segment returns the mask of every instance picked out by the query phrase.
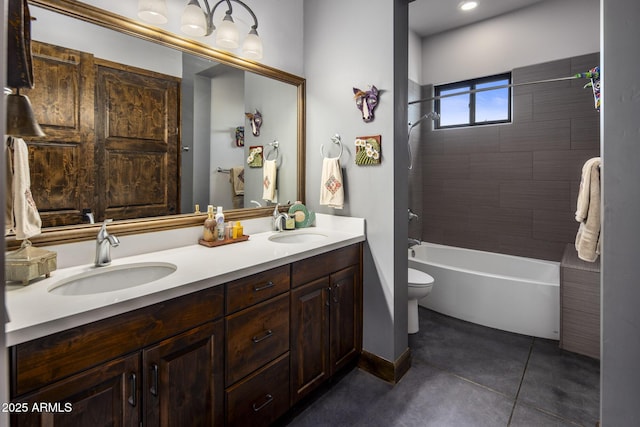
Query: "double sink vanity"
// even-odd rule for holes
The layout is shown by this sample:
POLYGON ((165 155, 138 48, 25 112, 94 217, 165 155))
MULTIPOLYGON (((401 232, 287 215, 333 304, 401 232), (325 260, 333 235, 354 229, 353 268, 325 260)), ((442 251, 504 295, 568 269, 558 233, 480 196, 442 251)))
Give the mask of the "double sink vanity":
POLYGON ((365 239, 363 219, 318 215, 318 227, 280 232, 253 230, 249 241, 211 248, 195 244, 122 257, 115 250, 111 266, 98 268, 88 264, 65 267, 27 286, 7 285, 7 299, 10 320, 6 328, 11 363, 10 394, 15 408, 26 407, 29 411, 12 413, 11 425, 93 425, 95 420, 114 425, 215 425, 270 425, 339 370, 354 363, 362 351, 362 243, 365 239), (32 411, 33 404, 48 403, 50 411, 32 411))

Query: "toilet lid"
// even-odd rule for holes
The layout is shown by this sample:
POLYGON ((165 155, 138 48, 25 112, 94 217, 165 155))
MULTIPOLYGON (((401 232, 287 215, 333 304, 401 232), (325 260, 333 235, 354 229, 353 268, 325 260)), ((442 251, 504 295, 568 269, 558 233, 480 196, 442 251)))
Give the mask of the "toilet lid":
POLYGON ((409 286, 418 286, 423 285, 421 286, 432 284, 434 281, 433 277, 426 273, 409 267, 408 272, 408 280, 409 286))

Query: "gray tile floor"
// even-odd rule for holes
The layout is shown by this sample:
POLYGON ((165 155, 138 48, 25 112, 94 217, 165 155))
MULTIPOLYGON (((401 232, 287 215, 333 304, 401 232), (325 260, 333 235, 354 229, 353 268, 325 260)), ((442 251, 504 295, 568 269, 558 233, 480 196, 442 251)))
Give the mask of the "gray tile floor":
POLYGON ((410 336, 409 343, 413 355, 412 368, 397 385, 392 386, 361 370, 354 369, 314 401, 287 425, 294 427, 313 426, 379 426, 496 427, 501 426, 534 427, 561 426, 595 426, 598 419, 599 407, 599 361, 560 350, 557 342, 514 334, 484 327, 439 314, 420 307, 420 332, 410 336))

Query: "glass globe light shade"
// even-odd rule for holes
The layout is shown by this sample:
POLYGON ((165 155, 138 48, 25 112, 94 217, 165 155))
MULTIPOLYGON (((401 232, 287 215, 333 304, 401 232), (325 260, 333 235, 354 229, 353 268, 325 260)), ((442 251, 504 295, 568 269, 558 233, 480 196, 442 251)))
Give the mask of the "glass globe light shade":
POLYGON ((166 0, 139 0, 138 9, 138 17, 143 21, 154 24, 164 24, 168 22, 168 14, 166 0))
POLYGON ((231 49, 237 48, 239 45, 239 34, 236 26, 233 19, 230 15, 226 15, 220 25, 216 28, 216 32, 215 41, 218 46, 231 49))
POLYGON ((186 34, 192 36, 205 36, 207 26, 205 13, 197 3, 192 1, 184 9, 181 20, 181 30, 186 34))
POLYGON ((243 43, 242 50, 244 56, 250 59, 262 59, 263 55, 263 46, 262 41, 258 35, 257 31, 253 28, 246 37, 243 43))

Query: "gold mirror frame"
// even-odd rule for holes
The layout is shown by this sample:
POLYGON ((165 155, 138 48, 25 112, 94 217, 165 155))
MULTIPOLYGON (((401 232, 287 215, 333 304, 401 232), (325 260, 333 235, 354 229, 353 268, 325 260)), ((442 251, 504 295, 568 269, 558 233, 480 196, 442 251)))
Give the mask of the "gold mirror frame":
MULTIPOLYGON (((218 50, 212 47, 110 12, 87 4, 72 0, 28 0, 31 4, 110 29, 202 57, 216 61, 296 86, 297 94, 297 200, 305 201, 305 95, 306 83, 304 78, 218 50)), ((109 226, 112 231, 122 235, 135 234, 201 225, 206 214, 180 214, 176 215, 116 221, 109 226)), ((82 224, 78 225, 44 228, 42 234, 30 239, 35 245, 53 245, 94 239, 101 224, 82 224)), ((271 215, 273 207, 263 208, 238 209, 225 212, 225 218, 233 220, 257 218, 271 215)), ((7 249, 17 249, 21 243, 12 236, 6 236, 7 249)))

